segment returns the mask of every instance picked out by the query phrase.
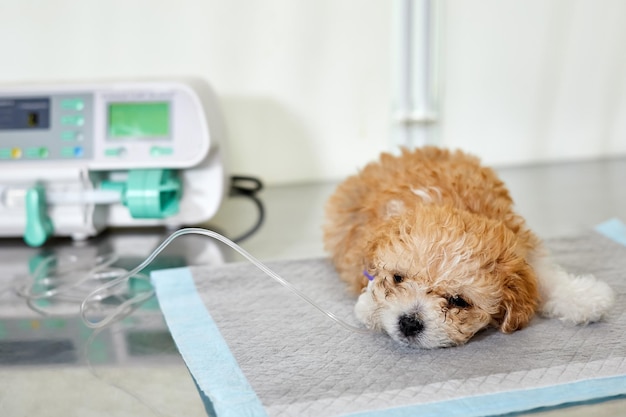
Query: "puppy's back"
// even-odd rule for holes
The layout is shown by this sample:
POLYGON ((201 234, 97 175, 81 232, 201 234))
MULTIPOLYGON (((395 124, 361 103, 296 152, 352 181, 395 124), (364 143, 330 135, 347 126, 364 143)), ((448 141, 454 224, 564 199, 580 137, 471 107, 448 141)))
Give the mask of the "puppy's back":
POLYGON ((523 219, 512 210, 513 202, 504 184, 491 169, 481 165, 479 159, 460 151, 451 152, 447 150, 428 146, 411 151, 403 149, 401 155, 382 154, 379 161, 370 163, 355 175, 348 178, 338 186, 326 205, 326 221, 324 227, 325 248, 331 255, 341 277, 358 289, 365 284, 362 272, 364 267, 362 258, 364 249, 371 237, 371 232, 377 225, 395 215, 401 215, 404 210, 418 210, 424 204, 446 205, 475 214, 502 221, 512 232, 526 234, 525 239, 534 240, 526 229, 523 219))

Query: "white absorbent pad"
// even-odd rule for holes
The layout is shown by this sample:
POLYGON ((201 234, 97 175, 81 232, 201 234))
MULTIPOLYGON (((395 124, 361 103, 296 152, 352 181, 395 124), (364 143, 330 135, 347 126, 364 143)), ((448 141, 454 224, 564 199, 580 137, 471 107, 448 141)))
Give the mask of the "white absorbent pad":
MULTIPOLYGON (((549 240, 547 244, 560 264, 572 273, 592 273, 612 286, 618 295, 614 309, 604 321, 586 326, 574 326, 538 317, 524 330, 507 335, 491 330, 482 331, 465 346, 432 350, 411 349, 400 346, 383 334, 358 335, 339 326, 248 263, 228 264, 216 267, 202 266, 156 271, 152 276, 161 308, 173 337, 198 387, 210 415, 225 416, 478 416, 502 414, 600 399, 626 394, 626 247, 594 231, 577 237, 549 240)), ((352 310, 355 302, 326 258, 275 262, 268 265, 325 308, 356 325, 352 310)), ((616 229, 606 225, 603 233, 609 234, 616 229)))

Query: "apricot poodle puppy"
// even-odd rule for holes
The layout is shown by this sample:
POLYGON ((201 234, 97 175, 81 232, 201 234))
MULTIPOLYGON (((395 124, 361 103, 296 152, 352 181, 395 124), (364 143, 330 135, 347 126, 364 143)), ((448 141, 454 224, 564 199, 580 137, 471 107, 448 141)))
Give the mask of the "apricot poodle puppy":
POLYGON ((508 190, 492 169, 482 166, 477 158, 458 151, 453 152, 433 147, 425 147, 412 151, 404 150, 400 156, 386 154, 340 184, 327 203, 324 231, 325 245, 341 278, 359 295, 355 308, 356 317, 368 328, 385 332, 396 341, 412 347, 431 348, 461 345, 482 329, 493 325, 507 334, 527 325, 535 313, 580 324, 597 321, 610 309, 615 296, 610 288, 590 275, 572 276, 551 262, 539 238, 528 229, 523 218, 515 212, 508 190))

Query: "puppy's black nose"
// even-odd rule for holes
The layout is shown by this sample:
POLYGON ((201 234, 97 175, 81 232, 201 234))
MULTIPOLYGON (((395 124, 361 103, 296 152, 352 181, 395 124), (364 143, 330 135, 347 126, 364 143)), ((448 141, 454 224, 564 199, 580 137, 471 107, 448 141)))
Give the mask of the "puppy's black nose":
POLYGON ((403 335, 407 337, 411 337, 416 335, 422 331, 424 327, 423 323, 417 316, 413 314, 414 315, 402 315, 398 321, 399 329, 403 335))

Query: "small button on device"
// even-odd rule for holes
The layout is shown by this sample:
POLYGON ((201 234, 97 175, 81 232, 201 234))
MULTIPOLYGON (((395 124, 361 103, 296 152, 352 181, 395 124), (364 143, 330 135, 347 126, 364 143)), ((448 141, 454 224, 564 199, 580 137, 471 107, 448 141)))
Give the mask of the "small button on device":
POLYGON ((64 141, 71 141, 75 140, 76 132, 74 131, 65 131, 61 132, 61 139, 64 141))
POLYGON ((84 102, 82 99, 74 98, 69 98, 67 99, 63 99, 61 102, 61 106, 63 109, 70 110, 80 111, 84 109, 84 102))
POLYGON ((84 151, 82 147, 80 146, 72 146, 70 147, 63 147, 61 150, 61 154, 63 157, 78 158, 82 157, 84 155, 84 151))
POLYGON ((44 147, 33 147, 31 148, 26 148, 24 152, 25 156, 29 158, 47 158, 48 156, 48 149, 44 147))
POLYGON ((83 132, 79 131, 68 130, 66 131, 61 132, 61 139, 64 141, 82 141, 84 137, 83 132))
POLYGON ((164 156, 168 156, 173 154, 173 148, 170 147, 154 146, 150 148, 150 155, 154 157, 164 156))
POLYGON ((117 147, 119 148, 110 148, 105 150, 104 154, 108 157, 121 157, 125 155, 126 153, 126 148, 122 147, 117 147))
POLYGON ((65 115, 61 117, 61 124, 65 126, 82 126, 84 123, 84 117, 81 115, 65 115))
POLYGON ((11 158, 14 159, 18 159, 22 157, 22 151, 21 149, 16 147, 11 149, 11 158))

